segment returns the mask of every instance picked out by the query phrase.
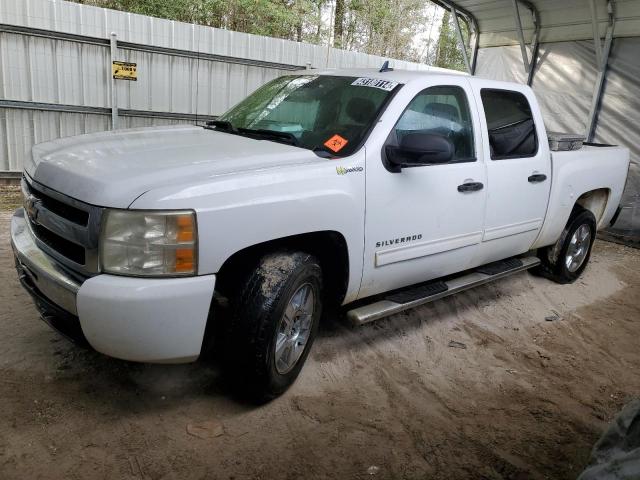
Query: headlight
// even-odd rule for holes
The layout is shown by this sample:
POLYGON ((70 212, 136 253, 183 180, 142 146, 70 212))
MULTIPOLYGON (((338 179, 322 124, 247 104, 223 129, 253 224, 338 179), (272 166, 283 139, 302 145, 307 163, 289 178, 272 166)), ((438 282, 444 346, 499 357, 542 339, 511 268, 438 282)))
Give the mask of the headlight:
POLYGON ((106 210, 100 244, 100 257, 103 272, 125 275, 140 276, 174 276, 195 275, 197 271, 197 237, 195 213, 188 211, 146 211, 106 210))

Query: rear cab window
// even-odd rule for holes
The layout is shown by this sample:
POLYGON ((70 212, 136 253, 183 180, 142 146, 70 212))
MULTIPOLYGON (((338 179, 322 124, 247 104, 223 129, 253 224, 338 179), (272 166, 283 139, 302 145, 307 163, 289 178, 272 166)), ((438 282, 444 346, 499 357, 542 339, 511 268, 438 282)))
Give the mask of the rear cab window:
POLYGON ((522 93, 514 91, 495 89, 481 89, 481 96, 487 124, 491 159, 496 160, 531 157, 536 155, 538 150, 538 141, 536 128, 531 108, 527 99, 522 93))

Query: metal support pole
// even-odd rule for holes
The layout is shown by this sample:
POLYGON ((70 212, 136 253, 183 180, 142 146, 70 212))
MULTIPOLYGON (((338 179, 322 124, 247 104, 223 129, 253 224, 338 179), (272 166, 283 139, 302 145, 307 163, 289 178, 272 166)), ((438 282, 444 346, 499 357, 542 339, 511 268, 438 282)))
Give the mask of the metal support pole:
POLYGON ((528 73, 530 70, 530 66, 527 53, 521 21, 518 4, 518 0, 512 0, 514 16, 515 20, 516 28, 521 50, 522 58, 525 70, 528 73))
POLYGON ((475 75, 476 68, 477 64, 477 59, 480 33, 478 28, 477 23, 473 22, 473 29, 474 33, 473 38, 472 54, 471 67, 471 75, 475 75))
POLYGON ((468 73, 473 74, 471 67, 462 34, 458 18, 458 15, 455 6, 451 5, 451 12, 454 22, 454 24, 457 34, 459 46, 462 52, 465 65, 467 69, 468 73))
POLYGON ((113 62, 117 60, 117 33, 112 32, 110 36, 111 65, 109 66, 108 73, 110 77, 111 81, 111 110, 112 126, 112 130, 116 130, 118 127, 118 112, 117 91, 117 87, 116 80, 113 78, 112 69, 113 62))
POLYGON ((537 61, 539 46, 540 25, 540 21, 539 17, 538 12, 532 4, 530 7, 533 19, 534 27, 534 31, 531 49, 531 54, 530 67, 528 73, 527 85, 531 87, 537 61))
MULTIPOLYGON (((609 20, 606 33, 604 47, 601 51, 601 59, 597 64, 598 72, 595 85, 587 123, 586 137, 588 142, 592 141, 594 137, 597 124, 597 116, 604 88, 604 83, 606 78, 607 66, 610 53, 615 25, 615 0, 608 0, 607 5, 609 20)), ((599 38, 597 38, 597 45, 601 47, 599 38)), ((596 58, 598 55, 598 49, 596 49, 596 58)))
POLYGON ((536 40, 533 46, 532 58, 530 67, 528 72, 527 85, 530 86, 532 85, 533 78, 535 70, 535 67, 537 63, 537 59, 539 47, 537 40, 536 40))
POLYGON ((596 62, 599 68, 602 64, 603 54, 601 44, 599 30, 597 14, 597 0, 590 0, 589 5, 590 5, 592 26, 592 31, 594 43, 596 58, 596 62))
MULTIPOLYGON (((431 2, 446 10, 455 10, 454 18, 462 18, 469 28, 469 31, 474 33, 473 45, 470 45, 471 51, 471 62, 470 69, 468 69, 472 75, 475 74, 477 61, 477 57, 479 46, 480 31, 477 20, 473 14, 467 10, 457 5, 450 0, 431 0, 431 2)), ((457 38, 462 45, 463 43, 460 39, 461 35, 457 38)), ((463 55, 467 50, 463 48, 463 55)))

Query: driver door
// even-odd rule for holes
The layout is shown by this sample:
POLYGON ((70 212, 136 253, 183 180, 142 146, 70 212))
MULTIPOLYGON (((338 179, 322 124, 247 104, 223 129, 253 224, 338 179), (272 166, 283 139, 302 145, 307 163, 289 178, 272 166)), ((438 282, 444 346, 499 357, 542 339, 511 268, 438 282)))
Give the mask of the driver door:
POLYGON ((447 85, 435 86, 413 92, 403 89, 404 108, 381 148, 367 147, 365 248, 363 276, 359 298, 407 286, 471 268, 483 235, 487 185, 485 166, 480 154, 482 150, 478 133, 479 119, 476 110, 469 107, 473 99, 468 82, 462 78, 447 85), (386 145, 398 146, 404 135, 417 132, 429 133, 445 136, 453 143, 455 152, 450 163, 404 168, 398 173, 392 172, 385 154, 386 145), (478 188, 466 189, 464 184, 482 185, 478 188))

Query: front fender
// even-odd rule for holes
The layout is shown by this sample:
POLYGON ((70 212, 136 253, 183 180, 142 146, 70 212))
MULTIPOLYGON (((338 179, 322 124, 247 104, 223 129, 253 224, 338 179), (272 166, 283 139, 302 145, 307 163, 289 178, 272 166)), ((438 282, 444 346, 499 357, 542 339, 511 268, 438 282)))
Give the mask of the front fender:
POLYGON ((351 157, 335 160, 321 159, 317 162, 223 175, 207 179, 200 183, 152 190, 139 197, 129 208, 136 209, 193 209, 197 213, 199 249, 198 274, 203 275, 217 273, 226 260, 239 251, 251 246, 289 236, 320 231, 336 231, 343 235, 347 244, 349 257, 349 282, 347 297, 358 290, 362 272, 362 248, 364 236, 365 156, 363 149, 351 157))

